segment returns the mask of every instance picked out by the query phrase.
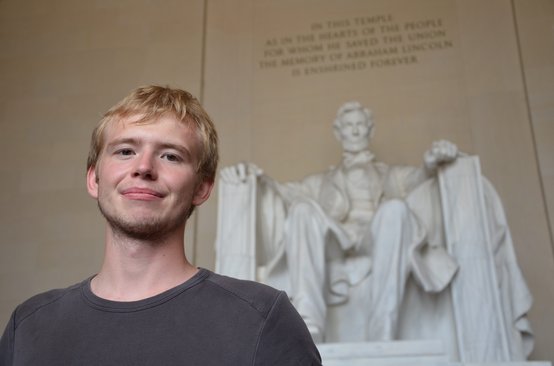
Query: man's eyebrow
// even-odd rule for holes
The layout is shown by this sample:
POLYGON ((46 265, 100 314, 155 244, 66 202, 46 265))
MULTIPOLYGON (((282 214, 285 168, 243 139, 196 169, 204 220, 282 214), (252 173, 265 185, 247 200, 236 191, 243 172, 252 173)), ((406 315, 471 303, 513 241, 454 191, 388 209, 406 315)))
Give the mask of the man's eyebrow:
POLYGON ((166 142, 159 145, 160 148, 165 149, 172 149, 177 151, 181 153, 186 155, 191 156, 191 153, 189 149, 183 145, 166 142))
POLYGON ((138 144, 138 140, 134 138, 120 138, 112 141, 106 145, 106 148, 112 148, 115 146, 123 144, 129 144, 133 145, 138 144))
MULTIPOLYGON (((156 149, 172 149, 177 151, 185 155, 190 156, 192 155, 190 151, 186 146, 169 142, 164 142, 157 145, 156 149)), ((111 149, 119 145, 126 144, 133 145, 137 145, 141 142, 139 139, 128 137, 130 138, 120 138, 112 141, 106 145, 106 149, 111 149)))

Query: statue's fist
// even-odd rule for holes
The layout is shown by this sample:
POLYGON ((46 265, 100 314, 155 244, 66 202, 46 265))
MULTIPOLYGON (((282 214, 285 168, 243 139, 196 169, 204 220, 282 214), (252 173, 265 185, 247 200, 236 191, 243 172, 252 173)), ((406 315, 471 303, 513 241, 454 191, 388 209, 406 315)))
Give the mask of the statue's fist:
POLYGON ((240 184, 245 182, 249 176, 255 176, 257 177, 263 174, 263 171, 254 164, 250 163, 243 162, 231 166, 225 167, 220 170, 220 178, 223 182, 233 184, 240 184))
POLYGON ((424 162, 427 169, 432 170, 436 169, 439 165, 447 164, 453 162, 457 157, 459 153, 457 146, 453 143, 449 141, 445 140, 434 141, 431 147, 424 155, 424 162))

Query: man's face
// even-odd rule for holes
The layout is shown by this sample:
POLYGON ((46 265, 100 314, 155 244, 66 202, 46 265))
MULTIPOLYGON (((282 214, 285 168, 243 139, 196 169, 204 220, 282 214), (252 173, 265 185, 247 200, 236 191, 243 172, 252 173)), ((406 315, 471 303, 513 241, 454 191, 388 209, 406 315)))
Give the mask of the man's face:
POLYGON ((365 114, 358 110, 354 110, 344 114, 341 119, 339 125, 335 127, 335 133, 337 137, 342 144, 343 150, 351 152, 358 152, 367 149, 369 146, 369 142, 372 126, 372 122, 366 118, 365 114))
POLYGON ((176 230, 184 229, 185 222, 192 207, 202 204, 209 196, 213 183, 201 181, 196 169, 201 143, 195 131, 172 116, 163 116, 150 124, 135 124, 139 116, 134 116, 112 124, 104 131, 104 147, 100 154, 96 168, 89 169, 87 176, 87 186, 90 195, 97 199, 100 210, 115 232, 136 238, 151 239, 159 238, 176 230))

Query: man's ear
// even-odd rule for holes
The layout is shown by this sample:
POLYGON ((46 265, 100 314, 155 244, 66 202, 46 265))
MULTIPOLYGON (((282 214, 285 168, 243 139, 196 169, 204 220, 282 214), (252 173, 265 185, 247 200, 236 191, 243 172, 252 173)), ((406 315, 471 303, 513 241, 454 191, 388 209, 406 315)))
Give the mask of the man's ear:
POLYGON ((195 190, 193 198, 192 203, 195 207, 200 205, 208 199, 210 195, 214 185, 214 181, 212 180, 204 180, 198 184, 195 190))
POLYGON ((86 182, 87 180, 87 190, 90 196, 96 199, 98 198, 98 179, 95 166, 91 166, 87 171, 86 182))

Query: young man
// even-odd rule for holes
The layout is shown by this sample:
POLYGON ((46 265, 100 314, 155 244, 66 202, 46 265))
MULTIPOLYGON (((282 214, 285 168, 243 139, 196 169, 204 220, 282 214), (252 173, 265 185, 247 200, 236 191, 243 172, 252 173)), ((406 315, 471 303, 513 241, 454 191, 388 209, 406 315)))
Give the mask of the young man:
POLYGON ((104 264, 98 274, 74 286, 38 295, 25 302, 14 311, 0 342, 0 365, 287 365, 320 365, 320 358, 305 325, 284 293, 259 284, 227 278, 193 266, 186 258, 184 250, 184 227, 194 208, 207 200, 212 189, 218 160, 216 132, 210 118, 195 98, 185 91, 149 85, 137 89, 109 110, 93 132, 87 167, 87 188, 106 220, 104 264))

